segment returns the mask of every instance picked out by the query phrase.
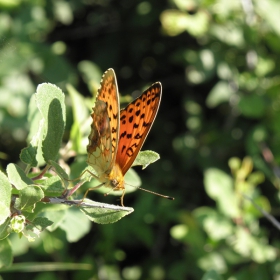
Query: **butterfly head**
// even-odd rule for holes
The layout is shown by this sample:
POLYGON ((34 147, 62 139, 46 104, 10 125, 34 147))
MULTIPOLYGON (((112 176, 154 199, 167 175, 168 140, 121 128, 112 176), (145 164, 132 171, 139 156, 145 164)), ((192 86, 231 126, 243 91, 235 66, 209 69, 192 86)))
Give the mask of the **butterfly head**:
POLYGON ((118 164, 114 164, 114 165, 110 173, 107 178, 109 185, 107 183, 107 186, 113 188, 114 191, 124 190, 125 189, 124 182, 124 176, 121 169, 120 168, 118 164))
MULTIPOLYGON (((104 174, 103 178, 100 178, 100 180, 104 182, 106 187, 112 188, 112 191, 121 191, 123 192, 121 198, 121 205, 124 206, 123 202, 123 198, 125 193, 125 187, 124 176, 122 171, 118 164, 114 164, 109 174, 104 174)), ((104 195, 107 195, 111 192, 109 192, 104 195)))

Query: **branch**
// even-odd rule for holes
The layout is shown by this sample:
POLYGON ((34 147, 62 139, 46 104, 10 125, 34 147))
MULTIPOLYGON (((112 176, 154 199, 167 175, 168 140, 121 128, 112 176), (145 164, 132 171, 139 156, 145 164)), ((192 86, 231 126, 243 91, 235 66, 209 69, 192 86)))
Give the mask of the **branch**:
POLYGON ((264 210, 258 205, 249 197, 247 195, 243 194, 243 197, 248 200, 253 204, 255 208, 259 210, 263 215, 264 216, 279 230, 280 230, 280 224, 274 217, 264 210))
POLYGON ((40 201, 53 204, 62 204, 70 206, 77 206, 83 208, 98 208, 111 210, 122 211, 126 211, 131 212, 131 209, 133 208, 120 206, 109 204, 93 202, 92 200, 92 203, 83 202, 82 200, 68 200, 64 198, 54 197, 45 197, 40 201))

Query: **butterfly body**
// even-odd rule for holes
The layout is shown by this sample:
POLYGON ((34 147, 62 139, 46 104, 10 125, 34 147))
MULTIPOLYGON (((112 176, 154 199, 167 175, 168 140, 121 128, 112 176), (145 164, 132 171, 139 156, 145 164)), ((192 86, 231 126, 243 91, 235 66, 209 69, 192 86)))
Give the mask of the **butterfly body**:
POLYGON ((160 102, 161 96, 161 85, 159 82, 154 84, 149 88, 139 97, 122 110, 120 110, 119 97, 116 77, 113 69, 108 69, 103 75, 93 111, 92 116, 91 132, 89 136, 89 143, 87 147, 88 157, 87 162, 97 173, 96 178, 102 183, 98 187, 103 185, 111 188, 115 191, 122 190, 121 203, 123 206, 123 199, 125 191, 125 185, 124 176, 134 161, 142 146, 156 116, 160 102))

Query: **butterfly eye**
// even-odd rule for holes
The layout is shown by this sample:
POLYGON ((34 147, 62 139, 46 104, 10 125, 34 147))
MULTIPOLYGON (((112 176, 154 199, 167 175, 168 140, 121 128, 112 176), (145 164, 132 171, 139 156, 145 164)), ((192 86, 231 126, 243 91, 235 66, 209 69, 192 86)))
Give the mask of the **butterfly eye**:
POLYGON ((113 188, 117 187, 119 185, 119 181, 118 183, 117 179, 113 179, 112 181, 111 179, 111 184, 113 188))

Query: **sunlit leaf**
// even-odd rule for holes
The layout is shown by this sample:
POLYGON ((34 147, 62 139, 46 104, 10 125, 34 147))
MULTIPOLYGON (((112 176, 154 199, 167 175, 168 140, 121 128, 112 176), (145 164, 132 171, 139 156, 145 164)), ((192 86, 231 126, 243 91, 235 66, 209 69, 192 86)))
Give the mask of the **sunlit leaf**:
POLYGON ((84 201, 92 205, 89 207, 85 207, 81 206, 81 211, 86 214, 87 217, 92 221, 96 223, 103 224, 115 223, 116 222, 125 216, 133 212, 135 210, 132 208, 120 206, 117 206, 91 201, 87 199, 87 200, 84 201))
POLYGON ((1 196, 0 205, 0 225, 4 223, 9 216, 10 214, 11 193, 12 188, 10 183, 9 183, 8 179, 5 174, 0 171, 0 198, 1 196))

